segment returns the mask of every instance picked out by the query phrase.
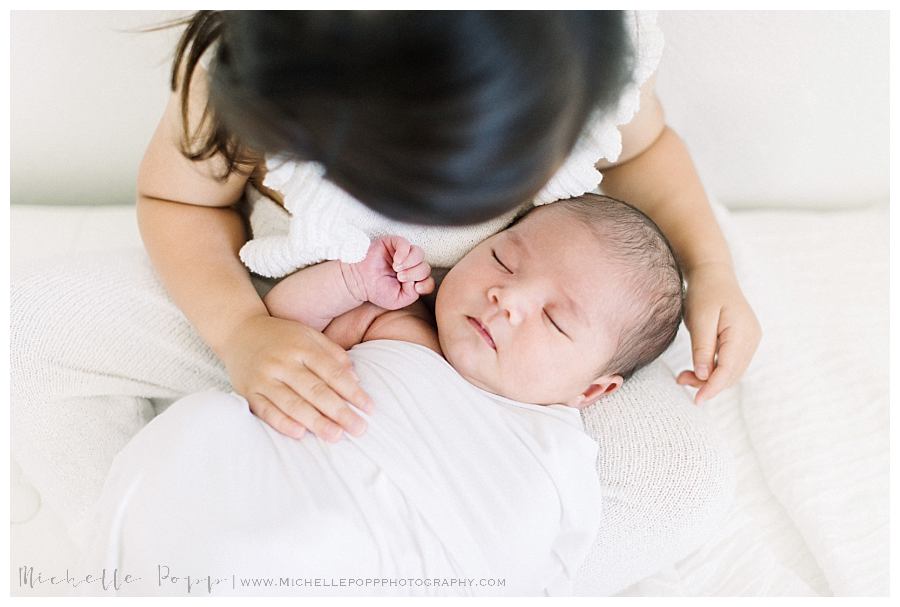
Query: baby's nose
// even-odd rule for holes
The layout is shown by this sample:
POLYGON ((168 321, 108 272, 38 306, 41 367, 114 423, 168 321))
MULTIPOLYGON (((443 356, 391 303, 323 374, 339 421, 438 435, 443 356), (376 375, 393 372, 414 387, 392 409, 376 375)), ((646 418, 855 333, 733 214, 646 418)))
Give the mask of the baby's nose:
POLYGON ((511 325, 516 326, 520 324, 527 314, 526 303, 523 297, 509 289, 491 288, 488 293, 489 299, 491 303, 497 306, 497 310, 505 315, 508 321, 511 325))

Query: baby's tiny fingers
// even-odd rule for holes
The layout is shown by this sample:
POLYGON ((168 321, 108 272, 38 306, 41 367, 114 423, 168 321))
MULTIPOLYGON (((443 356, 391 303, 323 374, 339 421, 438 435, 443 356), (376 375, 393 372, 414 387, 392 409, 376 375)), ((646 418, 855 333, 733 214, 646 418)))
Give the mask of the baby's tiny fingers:
POLYGON ((407 269, 405 269, 397 274, 397 279, 401 282, 415 282, 422 281, 429 277, 431 273, 431 266, 423 261, 414 266, 407 269))
POLYGON ((423 262, 425 257, 424 250, 420 247, 412 244, 410 250, 405 260, 402 261, 403 269, 409 269, 423 262))
POLYGON ((400 285, 401 291, 401 295, 407 300, 411 302, 418 299, 418 294, 415 288, 415 283, 410 281, 411 282, 401 282, 400 285))
POLYGON ((412 268, 422 262, 425 256, 422 248, 415 245, 411 245, 407 254, 403 259, 395 258, 394 265, 395 271, 399 271, 412 268))
POLYGON ((392 266, 395 272, 401 270, 408 265, 404 263, 410 253, 412 246, 407 240, 401 237, 392 237, 391 241, 395 249, 392 258, 392 266))
POLYGON ((434 291, 435 286, 435 282, 433 278, 429 276, 428 278, 422 281, 415 284, 415 289, 418 294, 423 295, 429 294, 434 291))

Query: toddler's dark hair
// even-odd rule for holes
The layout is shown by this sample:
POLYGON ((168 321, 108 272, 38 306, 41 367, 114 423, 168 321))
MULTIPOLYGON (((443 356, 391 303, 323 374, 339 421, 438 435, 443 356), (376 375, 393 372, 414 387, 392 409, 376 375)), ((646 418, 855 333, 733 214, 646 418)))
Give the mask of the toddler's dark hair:
MULTIPOLYGON (((622 332, 614 356, 594 375, 620 374, 626 381, 638 370, 660 356, 674 340, 683 317, 684 287, 683 273, 671 244, 656 224, 640 210, 627 203, 608 196, 588 193, 576 198, 554 202, 549 207, 564 209, 582 221, 601 241, 605 253, 627 269, 627 282, 639 301, 644 304, 622 332)), ((530 209, 527 213, 516 219, 514 223, 520 221, 535 209, 530 209)))
POLYGON ((592 113, 613 110, 632 73, 633 50, 621 11, 504 12, 500 11, 201 11, 174 24, 187 24, 176 51, 170 84, 175 91, 183 68, 182 113, 185 119, 183 154, 195 161, 222 153, 227 161, 227 175, 259 162, 258 152, 323 163, 328 178, 371 208, 396 220, 428 224, 463 225, 493 218, 533 197, 568 155, 592 113), (187 132, 188 83, 197 63, 208 47, 214 51, 209 68, 209 103, 196 135, 187 132))

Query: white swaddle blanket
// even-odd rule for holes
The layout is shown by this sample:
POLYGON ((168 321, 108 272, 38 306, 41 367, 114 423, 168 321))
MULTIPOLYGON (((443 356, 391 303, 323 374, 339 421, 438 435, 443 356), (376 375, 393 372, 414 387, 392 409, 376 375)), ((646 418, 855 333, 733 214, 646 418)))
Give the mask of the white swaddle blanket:
POLYGON ((233 393, 207 392, 183 398, 147 425, 116 458, 86 535, 84 571, 117 570, 119 581, 127 574, 142 579, 121 585, 120 594, 188 594, 186 577, 194 578, 190 595, 207 594, 211 577, 213 594, 348 595, 521 595, 566 594, 593 542, 600 522, 600 485, 596 470, 597 444, 585 434, 578 410, 559 405, 543 406, 520 403, 489 393, 468 383, 439 355, 421 345, 391 340, 376 340, 356 346, 349 352, 363 387, 376 401, 367 432, 329 445, 308 433, 300 441, 280 434, 250 412, 245 400, 233 393), (279 586, 279 579, 318 579, 335 586, 279 586), (274 579, 272 587, 241 587, 241 580, 254 576, 274 579), (406 580, 406 584, 364 584, 365 579, 406 580), (505 579, 503 586, 479 586, 481 579, 505 579), (469 580, 452 586, 427 584, 433 580, 469 580))

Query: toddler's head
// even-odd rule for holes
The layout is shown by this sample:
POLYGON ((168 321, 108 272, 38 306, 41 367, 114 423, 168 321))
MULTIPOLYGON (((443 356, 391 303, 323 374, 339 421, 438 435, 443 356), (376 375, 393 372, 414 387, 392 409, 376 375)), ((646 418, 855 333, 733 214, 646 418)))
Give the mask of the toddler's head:
MULTIPOLYGON (((208 47, 215 49, 207 77, 209 110, 193 134, 186 123, 181 137, 185 155, 194 160, 222 154, 229 173, 260 161, 254 150, 322 164, 332 182, 379 213, 400 221, 444 225, 467 225, 498 216, 536 195, 567 157, 594 112, 613 112, 632 80, 634 52, 625 11, 371 11, 282 11, 201 11, 186 20, 172 72, 172 90, 176 89, 183 64, 190 73, 208 47)), ((188 115, 189 87, 182 87, 182 111, 188 115)))
POLYGON ((532 209, 506 229, 480 243, 448 272, 437 293, 435 312, 440 344, 445 357, 468 381, 486 390, 515 400, 539 404, 561 403, 581 408, 616 390, 628 377, 660 355, 675 337, 683 314, 682 274, 668 241, 648 217, 630 205, 605 196, 590 194, 532 209))

